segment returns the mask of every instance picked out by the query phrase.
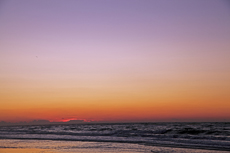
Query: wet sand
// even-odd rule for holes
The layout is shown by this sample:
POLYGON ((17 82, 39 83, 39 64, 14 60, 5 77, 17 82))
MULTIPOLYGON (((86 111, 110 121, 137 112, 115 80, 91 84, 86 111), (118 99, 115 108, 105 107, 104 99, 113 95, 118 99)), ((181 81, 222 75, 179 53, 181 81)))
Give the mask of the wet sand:
POLYGON ((65 153, 63 152, 72 153, 78 153, 82 152, 91 153, 102 153, 100 152, 109 153, 113 153, 117 152, 122 153, 137 153, 144 152, 165 153, 192 153, 190 152, 197 153, 226 153, 229 151, 207 150, 202 149, 182 148, 167 147, 157 146, 147 146, 138 144, 122 143, 99 142, 92 142, 70 141, 63 141, 41 140, 24 140, 7 139, 3 140, 0 140, 0 153, 58 153, 65 153))
POLYGON ((46 149, 29 149, 15 148, 14 149, 8 148, 0 148, 0 153, 54 153, 54 152, 50 150, 50 151, 46 149))

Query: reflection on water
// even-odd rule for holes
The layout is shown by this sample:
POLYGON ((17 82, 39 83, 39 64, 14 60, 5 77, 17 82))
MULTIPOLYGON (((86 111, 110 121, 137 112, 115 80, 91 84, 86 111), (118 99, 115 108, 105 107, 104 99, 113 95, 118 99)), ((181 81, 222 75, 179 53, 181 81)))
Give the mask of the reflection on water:
POLYGON ((0 139, 40 140, 42 142, 46 140, 74 141, 95 142, 107 142, 107 144, 112 142, 115 143, 122 143, 143 144, 151 146, 155 145, 162 146, 167 146, 193 148, 213 149, 226 150, 230 151, 230 123, 218 122, 220 123, 215 123, 209 122, 211 123, 137 123, 131 123, 127 124, 123 123, 109 124, 80 124, 58 125, 45 125, 17 126, 10 126, 0 127, 0 139))
POLYGON ((223 153, 226 151, 204 150, 199 149, 179 148, 164 147, 156 146, 148 146, 136 144, 122 143, 100 142, 92 142, 70 141, 63 141, 41 140, 13 140, 9 139, 7 140, 0 140, 0 152, 3 153, 51 153, 62 152, 73 153, 78 152, 78 153, 82 152, 91 153, 102 153, 100 152, 113 153, 117 152, 124 153, 146 152, 163 153, 192 153, 190 152, 199 153, 223 153))

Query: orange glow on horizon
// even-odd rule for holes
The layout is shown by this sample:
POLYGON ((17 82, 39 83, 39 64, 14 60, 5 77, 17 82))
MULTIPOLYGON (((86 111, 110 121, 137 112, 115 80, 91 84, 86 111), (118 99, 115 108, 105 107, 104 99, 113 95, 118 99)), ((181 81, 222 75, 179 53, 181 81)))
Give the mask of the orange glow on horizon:
POLYGON ((66 1, 51 2, 47 5, 46 1, 31 1, 25 2, 7 1, 1 6, 0 23, 0 121, 14 122, 40 120, 48 120, 52 122, 67 122, 73 120, 80 120, 98 122, 108 121, 115 122, 120 122, 189 121, 230 121, 230 31, 229 8, 221 1, 156 1, 111 1, 104 3, 100 1, 66 1))

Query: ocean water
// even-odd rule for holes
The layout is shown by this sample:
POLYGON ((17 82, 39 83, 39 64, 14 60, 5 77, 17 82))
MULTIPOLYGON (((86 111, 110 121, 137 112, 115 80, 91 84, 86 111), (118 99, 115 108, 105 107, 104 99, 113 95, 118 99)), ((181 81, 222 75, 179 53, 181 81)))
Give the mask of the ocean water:
MULTIPOLYGON (((76 144, 76 142, 86 143, 85 145, 98 146, 95 148, 105 148, 105 144, 108 146, 112 146, 112 144, 117 144, 116 146, 120 145, 123 150, 128 146, 133 145, 139 145, 135 148, 142 148, 139 146, 145 146, 143 150, 138 152, 142 152, 146 149, 155 153, 160 148, 164 150, 170 149, 175 148, 174 149, 190 148, 198 150, 207 150, 226 151, 230 151, 230 123, 223 123, 217 122, 219 123, 149 123, 105 124, 82 124, 60 125, 52 125, 10 126, 0 127, 0 148, 12 147, 12 142, 17 142, 14 146, 23 147, 23 141, 25 145, 34 142, 33 145, 45 142, 54 142, 58 143, 63 142, 67 143, 66 148, 70 147, 72 143, 76 144), (20 144, 22 145, 15 145, 20 144)), ((120 149, 115 147, 112 149, 120 149)), ((134 147, 129 147, 133 149, 134 147)))

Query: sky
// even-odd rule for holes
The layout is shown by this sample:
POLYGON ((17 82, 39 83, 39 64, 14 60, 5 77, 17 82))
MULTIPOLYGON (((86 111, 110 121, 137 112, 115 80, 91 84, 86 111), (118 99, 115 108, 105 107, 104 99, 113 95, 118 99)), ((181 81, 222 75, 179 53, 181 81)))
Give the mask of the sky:
POLYGON ((230 3, 226 0, 195 0, 191 1, 181 0, 87 0, 48 0, 0 0, 0 121, 13 122, 39 120, 59 121, 78 120, 91 121, 134 122, 179 121, 230 121, 230 10, 230 3))

